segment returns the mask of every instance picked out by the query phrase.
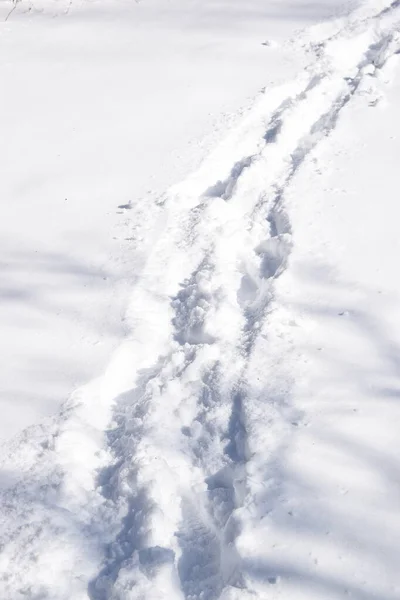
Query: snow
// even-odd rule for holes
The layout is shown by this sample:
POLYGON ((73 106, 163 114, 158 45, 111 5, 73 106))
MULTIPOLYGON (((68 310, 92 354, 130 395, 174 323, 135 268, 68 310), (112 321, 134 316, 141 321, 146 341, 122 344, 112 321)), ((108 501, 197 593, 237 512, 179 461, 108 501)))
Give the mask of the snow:
POLYGON ((397 598, 399 593, 398 558, 397 464, 399 453, 398 361, 399 331, 397 260, 399 245, 396 218, 396 158, 399 154, 399 118, 397 109, 400 89, 399 57, 391 56, 382 70, 368 76, 342 114, 337 127, 304 167, 287 195, 294 240, 291 266, 280 281, 279 301, 289 306, 296 326, 292 345, 302 348, 302 365, 294 390, 295 408, 302 416, 295 433, 278 460, 285 485, 270 505, 267 526, 272 542, 269 556, 273 571, 282 578, 282 598, 310 598, 313 588, 315 597, 333 598, 349 596, 360 598, 397 598), (302 321, 307 324, 307 333, 300 332, 302 321), (306 206, 300 199, 308 198, 306 206))
MULTIPOLYGON (((54 417, 23 431, 3 445, 1 455, 1 514, 0 597, 13 599, 92 600, 238 600, 276 598, 283 600, 395 599, 399 598, 398 425, 399 282, 396 277, 398 237, 396 185, 400 132, 400 3, 373 0, 343 9, 337 18, 311 24, 332 14, 312 5, 304 13, 306 30, 286 42, 300 16, 279 5, 288 18, 279 30, 271 14, 264 21, 277 33, 273 37, 254 15, 255 4, 201 4, 196 15, 209 35, 213 28, 206 14, 224 12, 226 25, 242 8, 260 35, 260 51, 277 53, 263 60, 270 70, 264 90, 239 119, 221 116, 229 101, 232 112, 244 99, 245 61, 232 91, 221 85, 220 122, 214 136, 179 163, 169 162, 167 145, 160 153, 164 159, 150 164, 160 172, 152 196, 123 208, 132 243, 120 273, 122 292, 113 290, 109 324, 129 294, 123 337, 102 374, 77 389, 54 417), (180 184, 172 181, 181 169, 184 173, 180 184), (278 45, 262 46, 272 38, 278 45)), ((171 141, 171 148, 186 148, 210 119, 199 111, 189 132, 171 141)), ((150 19, 165 16, 150 9, 162 5, 143 2, 138 5, 150 19)), ((177 2, 169 8, 180 23, 191 18, 177 2)), ((92 236, 102 236, 101 217, 94 210, 92 236)), ((185 101, 167 123, 173 133, 185 101)), ((67 17, 79 21, 87 12, 70 8, 67 17)), ((102 323, 104 315, 99 304, 92 309, 102 323)), ((154 131, 166 144, 167 129, 154 131)), ((117 17, 115 26, 122 37, 124 27, 117 17)), ((126 145, 117 154, 128 162, 126 145)), ((257 67, 252 86, 264 74, 257 67)), ((142 68, 153 68, 154 56, 142 68)), ((131 202, 120 193, 119 204, 131 202)), ((232 44, 238 31, 232 26, 232 44)))
MULTIPOLYGON (((236 9, 211 2, 155 2, 70 5, 62 2, 20 2, 0 30, 0 70, 2 83, 0 122, 3 141, 0 151, 2 201, 0 219, 2 263, 0 352, 7 357, 0 372, 1 440, 53 413, 73 390, 103 372, 111 354, 128 331, 124 318, 128 296, 138 274, 133 265, 136 256, 135 239, 147 233, 129 209, 132 203, 146 211, 167 188, 194 169, 252 101, 255 94, 272 79, 295 73, 295 64, 286 60, 287 53, 261 46, 266 37, 286 38, 298 24, 297 19, 287 22, 280 17, 280 7, 271 8, 276 20, 255 18, 257 3, 246 5, 237 2, 236 9), (240 44, 237 31, 240 21, 240 44)), ((5 18, 9 12, 11 3, 0 2, 0 14, 5 18)))

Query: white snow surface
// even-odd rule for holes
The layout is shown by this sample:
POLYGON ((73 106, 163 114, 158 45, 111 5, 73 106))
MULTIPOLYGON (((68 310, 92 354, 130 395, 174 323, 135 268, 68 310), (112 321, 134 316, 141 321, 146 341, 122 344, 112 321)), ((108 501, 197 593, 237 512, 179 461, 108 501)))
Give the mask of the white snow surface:
POLYGON ((307 600, 397 600, 400 596, 400 518, 398 506, 399 434, 400 280, 396 277, 398 249, 398 159, 400 155, 400 1, 369 0, 300 32, 277 53, 289 65, 277 81, 269 81, 250 109, 226 131, 198 167, 163 194, 130 205, 128 230, 135 227, 128 268, 134 273, 125 323, 128 331, 102 376, 74 392, 58 415, 4 443, 1 456, 1 512, 0 597, 12 600, 307 600))
POLYGON ((54 412, 73 390, 103 372, 111 353, 130 329, 124 319, 127 297, 138 275, 133 265, 137 239, 147 235, 146 228, 129 210, 132 203, 147 210, 168 187, 196 169, 207 153, 249 106, 261 87, 295 73, 301 61, 288 60, 288 51, 278 46, 304 21, 312 22, 335 11, 336 1, 314 11, 299 9, 287 20, 288 5, 267 5, 255 0, 248 4, 190 0, 127 2, 18 1, 14 4, 0 0, 0 133, 0 197, 1 274, 0 291, 0 353, 7 358, 0 363, 0 439, 5 439, 54 412), (277 47, 262 45, 271 38, 277 47), (266 14, 262 20, 257 13, 262 9, 266 14))

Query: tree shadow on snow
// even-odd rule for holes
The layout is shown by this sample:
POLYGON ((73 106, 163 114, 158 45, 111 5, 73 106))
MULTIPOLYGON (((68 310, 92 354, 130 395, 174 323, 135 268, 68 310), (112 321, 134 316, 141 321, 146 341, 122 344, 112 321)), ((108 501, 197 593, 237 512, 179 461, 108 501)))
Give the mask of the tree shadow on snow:
MULTIPOLYGON (((267 537, 268 560, 245 558, 243 566, 248 578, 258 585, 271 587, 271 594, 281 594, 287 584, 302 597, 341 599, 349 597, 359 600, 394 600, 398 598, 399 531, 397 509, 400 492, 400 444, 396 428, 400 421, 400 330, 392 332, 382 317, 399 306, 397 297, 387 295, 376 301, 379 290, 341 281, 329 267, 306 264, 299 270, 301 282, 311 285, 307 289, 307 302, 295 302, 292 307, 299 318, 297 325, 301 328, 303 316, 314 325, 311 338, 301 350, 311 363, 318 360, 316 373, 325 378, 317 391, 311 389, 303 406, 292 405, 293 410, 303 409, 303 414, 290 429, 286 439, 269 458, 264 481, 266 490, 258 496, 258 516, 261 525, 266 520, 273 539, 277 540, 277 550, 267 537), (331 342, 329 332, 340 341, 336 345, 331 342), (279 544, 286 544, 285 552, 280 551, 279 544), (319 329, 330 338, 317 335, 319 329), (292 552, 291 543, 297 547, 292 552)), ((279 404, 281 399, 266 396, 265 401, 279 404)))

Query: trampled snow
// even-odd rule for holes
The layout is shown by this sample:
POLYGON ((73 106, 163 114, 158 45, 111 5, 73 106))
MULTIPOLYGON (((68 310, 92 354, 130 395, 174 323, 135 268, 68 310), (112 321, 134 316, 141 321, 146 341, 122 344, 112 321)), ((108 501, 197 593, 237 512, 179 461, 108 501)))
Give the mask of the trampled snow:
MULTIPOLYGON (((400 2, 374 0, 343 8, 335 19, 318 13, 318 4, 286 11, 292 24, 262 38, 265 52, 276 51, 277 71, 242 118, 222 119, 214 138, 174 168, 193 172, 145 202, 124 198, 132 245, 120 275, 128 302, 123 339, 102 375, 76 390, 55 417, 18 435, 2 446, 0 597, 9 599, 96 600, 237 600, 277 598, 284 600, 398 599, 400 593, 398 484, 400 416, 398 371, 400 338, 397 201, 397 177, 400 148, 400 2), (308 28, 285 41, 302 13, 308 28)), ((233 17, 242 3, 213 4, 213 8, 233 17)), ((248 4, 255 30, 260 31, 262 18, 255 19, 255 5, 248 4)), ((192 18, 176 2, 172 7, 181 20, 192 18)), ((215 18, 206 21, 205 31, 211 31, 215 18)), ((265 59, 270 70, 274 57, 265 59)))

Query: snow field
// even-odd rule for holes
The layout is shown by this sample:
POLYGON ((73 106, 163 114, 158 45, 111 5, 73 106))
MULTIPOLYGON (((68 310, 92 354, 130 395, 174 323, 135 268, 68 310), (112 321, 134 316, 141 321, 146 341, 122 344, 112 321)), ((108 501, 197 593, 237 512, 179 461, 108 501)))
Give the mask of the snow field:
MULTIPOLYGON (((3 497, 3 597, 108 600, 183 598, 194 600, 265 598, 345 598, 348 594, 363 600, 396 598, 395 584, 367 552, 370 540, 365 537, 365 554, 357 552, 361 540, 336 529, 330 538, 335 515, 344 519, 354 511, 355 497, 322 478, 324 464, 363 492, 369 503, 375 480, 360 476, 359 489, 355 483, 357 465, 346 464, 346 452, 329 447, 329 413, 312 396, 313 385, 320 393, 329 380, 306 344, 329 334, 329 329, 318 329, 317 319, 297 306, 308 286, 297 282, 303 252, 310 252, 307 236, 313 231, 300 205, 306 197, 308 174, 355 101, 374 109, 380 101, 398 63, 400 6, 374 2, 345 18, 310 31, 304 42, 312 59, 307 69, 296 80, 265 91, 247 118, 222 143, 196 173, 161 197, 150 217, 153 242, 143 241, 143 266, 133 291, 127 318, 133 333, 115 356, 103 378, 75 392, 58 420, 30 431, 5 455, 4 464, 11 472, 3 497), (319 537, 310 524, 314 521, 326 534, 319 537)), ((383 502, 372 525, 387 531, 383 502)), ((316 275, 306 297, 317 307, 316 275)), ((343 330, 338 336, 341 348, 352 336, 343 330)), ((375 445, 383 448, 385 436, 381 429, 375 445)), ((315 253, 322 252, 318 235, 314 234, 315 253)), ((350 405, 342 405, 349 413, 348 430, 353 430, 350 405)), ((363 416, 369 423, 377 414, 372 409, 363 416)), ((385 425, 396 415, 388 409, 385 425)), ((372 513, 359 509, 365 521, 372 513)), ((340 400, 342 382, 334 390, 340 400)))
POLYGON ((110 357, 129 331, 124 317, 129 295, 147 254, 137 252, 143 238, 152 246, 153 223, 151 213, 159 195, 196 168, 225 132, 246 113, 262 85, 295 74, 298 62, 287 60, 287 51, 280 44, 297 26, 297 20, 255 18, 254 13, 259 0, 245 6, 239 2, 218 7, 213 0, 169 0, 93 2, 19 1, 7 22, 2 19, 14 4, 5 0, 0 3, 0 77, 3 83, 0 104, 0 126, 4 142, 0 148, 0 194, 4 200, 0 206, 1 270, 0 353, 7 357, 0 367, 0 440, 5 440, 58 411, 62 402, 78 387, 104 372, 110 357), (266 48, 261 43, 273 33, 277 40, 276 47, 266 48), (240 44, 236 34, 240 21, 240 44))

